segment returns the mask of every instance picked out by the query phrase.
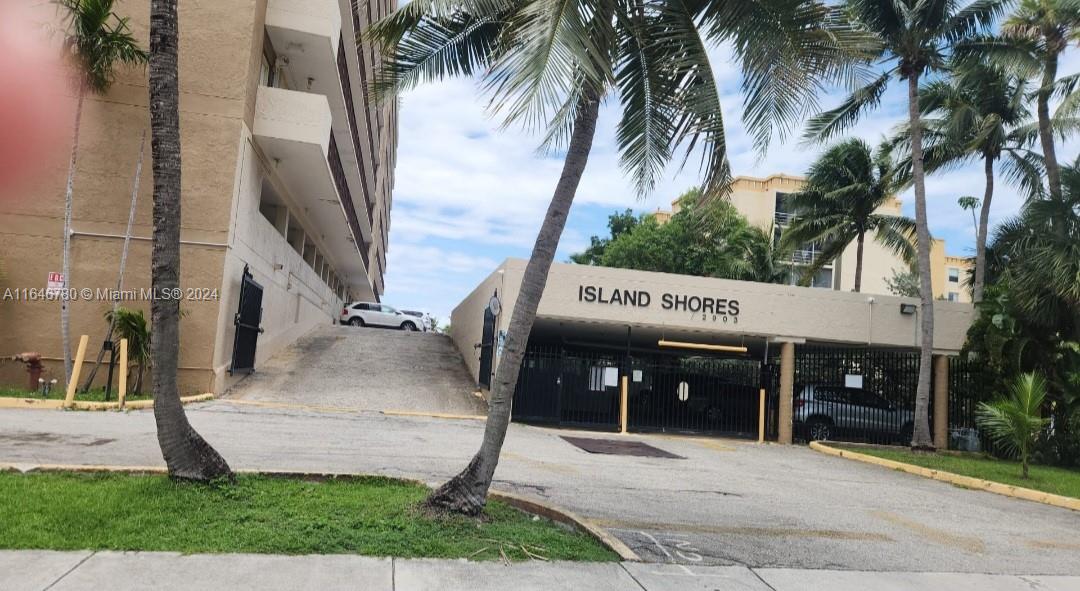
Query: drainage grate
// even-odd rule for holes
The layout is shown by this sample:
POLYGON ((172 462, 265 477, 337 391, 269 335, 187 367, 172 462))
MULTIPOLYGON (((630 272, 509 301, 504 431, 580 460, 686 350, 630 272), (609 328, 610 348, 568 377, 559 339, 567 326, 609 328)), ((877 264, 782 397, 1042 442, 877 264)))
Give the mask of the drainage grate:
POLYGON ((639 441, 630 441, 573 437, 561 436, 564 440, 589 453, 598 454, 621 455, 643 457, 650 457, 676 459, 686 459, 682 457, 639 441))

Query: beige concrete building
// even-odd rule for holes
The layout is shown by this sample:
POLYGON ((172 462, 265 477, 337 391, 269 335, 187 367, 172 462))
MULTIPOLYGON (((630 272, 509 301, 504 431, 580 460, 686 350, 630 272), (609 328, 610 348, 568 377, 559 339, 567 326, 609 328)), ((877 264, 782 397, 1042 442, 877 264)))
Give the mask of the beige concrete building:
MULTIPOLYGON (((383 291, 397 140, 397 104, 369 100, 365 87, 381 62, 374 48, 354 41, 358 32, 396 7, 396 0, 220 0, 208 3, 180 3, 179 63, 182 153, 181 284, 184 290, 180 361, 182 393, 222 391, 240 377, 230 374, 234 350, 235 320, 245 267, 263 290, 256 365, 316 325, 334 323, 344 299, 378 300, 383 291)), ((108 328, 102 316, 111 306, 109 298, 96 290, 116 288, 141 133, 149 127, 147 76, 145 69, 124 69, 107 95, 88 97, 82 124, 74 193, 71 272, 66 285, 79 294, 71 306, 72 348, 82 334, 90 335, 90 357, 94 358, 108 328)), ((61 271, 65 169, 57 169, 25 198, 0 204, 0 290, 43 290, 49 273, 61 271)), ((20 301, 17 296, 0 302, 5 357, 25 350, 43 353, 49 376, 63 378, 58 301, 20 301)), ((152 182, 148 153, 139 190, 124 289, 149 288, 152 182)), ((149 3, 121 0, 115 10, 127 18, 144 47, 148 44, 149 3)), ((25 385, 22 365, 1 361, 0 384, 25 385)), ((136 293, 125 297, 124 305, 149 311, 149 303, 136 293)))
MULTIPOLYGON (((825 377, 810 374, 804 358, 796 365, 796 351, 830 348, 834 353, 816 359, 818 370, 831 370, 832 380, 866 382, 868 391, 889 392, 888 408, 874 409, 875 417, 892 419, 893 437, 910 425, 910 410, 898 409, 913 402, 919 340, 920 301, 914 298, 558 263, 552 265, 529 344, 555 347, 560 351, 550 356, 527 355, 517 390, 542 397, 558 391, 564 416, 566 406, 604 401, 580 424, 610 424, 612 410, 617 409, 619 384, 630 398, 631 426, 651 408, 676 430, 709 430, 705 417, 709 408, 693 408, 697 391, 722 400, 723 412, 742 415, 755 431, 759 416, 779 425, 775 437, 790 443, 797 388, 825 377), (758 387, 772 399, 768 412, 758 412, 758 387), (660 390, 671 399, 658 410, 655 401, 660 390), (775 383, 760 377, 775 369, 775 383), (647 385, 652 398, 641 395, 647 385), (680 375, 665 386, 664 379, 680 375), (535 380, 549 379, 536 387, 535 380)), ((452 311, 452 338, 481 387, 492 384, 526 265, 525 260, 507 259, 452 311)), ((959 353, 976 312, 970 304, 935 302, 936 437, 945 438, 948 359, 959 353)), ((515 416, 530 412, 529 400, 515 397, 515 416)))
MULTIPOLYGON (((773 232, 778 236, 793 219, 793 215, 784 209, 784 195, 800 191, 805 184, 805 178, 780 173, 763 178, 741 176, 734 178, 729 199, 736 209, 746 217, 750 223, 773 232)), ((962 287, 971 262, 966 257, 946 256, 944 241, 936 240, 932 246, 932 281, 935 297, 952 301, 971 302, 969 290, 962 287)), ((871 237, 865 242, 862 292, 874 294, 890 294, 886 281, 892 278, 894 272, 904 272, 908 267, 902 260, 871 237)), ((852 242, 838 260, 826 265, 813 280, 812 286, 848 291, 853 288, 856 263, 856 245, 852 242)), ((819 253, 812 244, 793 253, 792 264, 797 267, 811 263, 819 253)), ((894 198, 877 211, 883 215, 901 215, 901 200, 894 198)), ((662 224, 680 209, 678 203, 673 201, 671 211, 657 211, 654 215, 662 224)))

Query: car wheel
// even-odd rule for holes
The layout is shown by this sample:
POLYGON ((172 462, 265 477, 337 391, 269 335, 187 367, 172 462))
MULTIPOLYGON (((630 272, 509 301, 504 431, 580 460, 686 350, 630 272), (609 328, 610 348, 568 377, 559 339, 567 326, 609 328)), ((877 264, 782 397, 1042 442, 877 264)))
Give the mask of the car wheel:
POLYGON ((355 318, 350 319, 349 324, 352 326, 362 327, 366 325, 365 324, 362 318, 358 317, 353 317, 355 318))
POLYGON ((401 329, 410 332, 415 331, 417 330, 416 325, 410 322, 406 322, 402 324, 401 329))
POLYGON ((808 424, 808 436, 811 441, 828 441, 832 435, 832 425, 828 420, 818 418, 820 419, 812 419, 808 424))

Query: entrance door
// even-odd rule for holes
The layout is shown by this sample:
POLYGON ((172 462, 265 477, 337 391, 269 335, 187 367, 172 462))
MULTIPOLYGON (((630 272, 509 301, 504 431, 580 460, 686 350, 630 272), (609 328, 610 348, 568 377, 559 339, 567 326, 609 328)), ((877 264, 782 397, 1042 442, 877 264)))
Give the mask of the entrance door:
POLYGON ((232 362, 228 373, 250 373, 254 371, 254 366, 258 336, 264 331, 260 326, 262 310, 261 305, 263 293, 263 287, 254 280, 246 265, 242 277, 238 310, 234 317, 235 335, 232 362))
POLYGON ((480 359, 478 381, 479 385, 484 387, 490 389, 490 385, 494 353, 495 339, 495 314, 487 307, 485 311, 482 337, 480 345, 480 359))

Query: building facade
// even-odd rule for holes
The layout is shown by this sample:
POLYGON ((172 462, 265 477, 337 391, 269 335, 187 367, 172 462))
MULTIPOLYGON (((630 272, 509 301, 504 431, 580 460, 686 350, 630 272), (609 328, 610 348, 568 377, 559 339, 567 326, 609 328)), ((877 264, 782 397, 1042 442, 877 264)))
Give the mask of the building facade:
MULTIPOLYGON (((763 178, 741 176, 734 178, 728 199, 751 224, 772 232, 778 238, 794 219, 792 212, 786 210, 786 195, 800 191, 805 186, 805 178, 780 173, 763 178)), ((934 240, 931 251, 934 297, 951 301, 971 302, 970 291, 964 286, 971 263, 969 258, 946 255, 944 240, 934 240)), ((909 266, 893 252, 868 236, 864 249, 864 265, 861 292, 887 295, 891 293, 887 282, 897 273, 905 273, 909 266)), ((811 282, 812 286, 847 291, 853 290, 856 264, 856 245, 851 243, 840 258, 824 266, 811 282)), ((791 265, 797 269, 810 263, 820 254, 815 245, 806 245, 792 253, 791 265)), ((901 200, 892 198, 876 212, 882 215, 901 216, 901 200)), ((659 211, 654 214, 662 224, 679 210, 678 202, 673 202, 671 211, 659 211)), ((801 278, 797 272, 792 275, 793 284, 801 278)))
MULTIPOLYGON (((370 99, 365 89, 382 64, 376 48, 356 42, 358 32, 396 7, 396 0, 222 0, 210 3, 179 4, 179 61, 182 161, 181 278, 182 294, 180 381, 182 393, 223 391, 240 377, 232 374, 236 317, 245 270, 263 288, 256 365, 318 324, 334 322, 344 300, 378 300, 383 290, 397 139, 397 103, 370 99)), ((70 273, 65 282, 76 295, 70 306, 72 349, 81 334, 90 335, 89 361, 93 360, 109 328, 102 317, 113 304, 105 290, 117 288, 141 137, 149 128, 147 73, 142 67, 122 70, 107 95, 86 97, 75 177, 70 273)), ((66 169, 57 169, 24 197, 0 204, 0 289, 43 289, 49 273, 61 271, 66 169)), ((64 379, 58 301, 0 301, 0 322, 5 338, 5 355, 31 350, 42 353, 48 377, 64 379)), ((149 303, 138 291, 150 286, 152 186, 148 137, 145 164, 137 194, 123 289, 123 306, 149 311, 149 303)), ((144 47, 148 45, 149 3, 126 0, 115 5, 144 47)), ((23 385, 26 377, 21 364, 0 361, 0 383, 23 385)))
MULTIPOLYGON (((590 428, 709 432, 768 437, 790 444, 799 424, 808 424, 799 414, 799 395, 807 385, 830 386, 837 394, 859 396, 850 403, 830 402, 841 416, 859 412, 862 432, 870 440, 910 441, 918 367, 920 301, 913 298, 592 266, 555 263, 550 269, 517 383, 513 409, 514 419, 590 428)), ((498 364, 528 261, 508 258, 452 311, 452 338, 480 388, 489 388, 498 378, 498 364)), ((934 307, 935 439, 947 442, 949 358, 958 356, 976 312, 970 304, 940 301, 934 307)))

